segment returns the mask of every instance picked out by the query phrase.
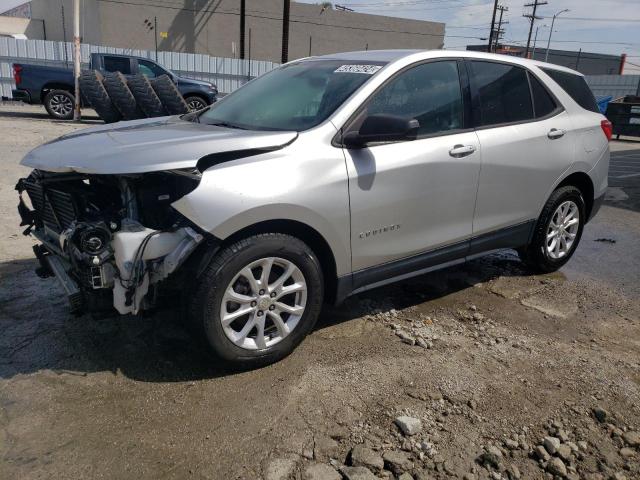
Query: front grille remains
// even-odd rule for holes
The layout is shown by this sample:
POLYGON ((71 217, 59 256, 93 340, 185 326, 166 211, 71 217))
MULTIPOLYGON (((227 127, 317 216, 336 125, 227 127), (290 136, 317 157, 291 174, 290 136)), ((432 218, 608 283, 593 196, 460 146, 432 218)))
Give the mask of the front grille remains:
POLYGON ((30 177, 24 180, 23 184, 28 194, 34 209, 39 219, 48 226, 60 232, 70 226, 78 217, 77 207, 71 194, 47 186, 43 186, 37 179, 30 177))

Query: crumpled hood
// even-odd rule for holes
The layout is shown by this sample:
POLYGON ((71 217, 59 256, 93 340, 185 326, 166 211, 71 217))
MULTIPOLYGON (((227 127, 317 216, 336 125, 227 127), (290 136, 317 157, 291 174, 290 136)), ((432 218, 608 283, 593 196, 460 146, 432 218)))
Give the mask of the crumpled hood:
POLYGON ((38 147, 27 154, 22 161, 22 165, 50 172, 73 172, 93 174, 125 174, 189 168, 194 168, 199 159, 207 155, 239 150, 276 148, 288 144, 297 138, 297 132, 250 131, 200 124, 182 120, 178 117, 161 117, 157 118, 130 121, 84 129, 64 136, 38 147))

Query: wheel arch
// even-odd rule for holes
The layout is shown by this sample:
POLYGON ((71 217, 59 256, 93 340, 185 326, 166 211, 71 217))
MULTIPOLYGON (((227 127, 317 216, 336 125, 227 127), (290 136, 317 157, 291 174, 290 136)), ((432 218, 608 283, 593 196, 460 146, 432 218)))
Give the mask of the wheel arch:
POLYGON ((210 105, 211 104, 206 96, 200 92, 188 92, 183 94, 182 95, 185 100, 189 97, 197 97, 204 101, 206 105, 210 105))
POLYGON ((331 303, 335 301, 337 289, 337 269, 335 256, 329 244, 323 236, 314 228, 300 221, 288 219, 273 219, 259 222, 245 227, 235 232, 223 240, 222 245, 226 245, 231 244, 243 238, 262 233, 278 233, 291 235, 301 240, 311 248, 318 258, 323 274, 324 279, 325 301, 331 303))
POLYGON ((65 83, 53 82, 49 82, 42 87, 40 94, 40 99, 43 103, 45 98, 50 91, 55 90, 62 90, 66 91, 72 95, 74 95, 73 88, 75 88, 65 83))
POLYGON ((586 206, 585 218, 589 219, 590 218, 594 203, 594 185, 592 180, 588 174, 580 171, 572 173, 563 179, 556 187, 556 189, 566 186, 573 186, 577 188, 581 191, 586 206))

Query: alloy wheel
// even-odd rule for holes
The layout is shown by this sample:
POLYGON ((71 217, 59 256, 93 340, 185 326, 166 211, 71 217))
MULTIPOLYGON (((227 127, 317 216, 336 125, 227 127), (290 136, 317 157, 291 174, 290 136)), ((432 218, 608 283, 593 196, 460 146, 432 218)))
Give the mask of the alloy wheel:
POLYGON ((49 102, 50 108, 56 115, 63 117, 69 115, 73 111, 74 105, 69 97, 61 94, 57 94, 52 96, 49 102))
POLYGON ((226 289, 220 306, 220 320, 225 334, 230 341, 240 348, 252 350, 269 348, 286 338, 297 326, 305 310, 307 298, 307 283, 301 270, 291 261, 277 257, 267 257, 255 261, 247 265, 236 274, 226 289))
POLYGON ((580 224, 580 215, 578 205, 574 202, 569 200, 560 204, 554 213, 547 228, 546 241, 546 250, 549 257, 555 260, 560 259, 569 254, 574 243, 580 224))
POLYGON ((193 112, 201 110, 205 108, 206 108, 207 104, 202 100, 197 98, 192 98, 188 103, 188 108, 190 112, 193 112))

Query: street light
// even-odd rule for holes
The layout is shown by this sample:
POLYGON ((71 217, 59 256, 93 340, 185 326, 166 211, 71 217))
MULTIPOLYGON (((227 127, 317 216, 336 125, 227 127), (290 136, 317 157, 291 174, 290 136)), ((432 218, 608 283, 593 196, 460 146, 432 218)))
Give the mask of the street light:
POLYGON ((540 25, 536 27, 536 30, 534 38, 532 54, 532 59, 535 59, 536 47, 538 32, 539 29, 549 27, 549 25, 543 24, 545 25, 540 25))
POLYGON ((563 13, 571 11, 568 9, 564 9, 553 15, 548 41, 545 57, 545 62, 548 61, 548 57, 549 53, 551 39, 553 31, 554 24, 556 17, 563 13))

